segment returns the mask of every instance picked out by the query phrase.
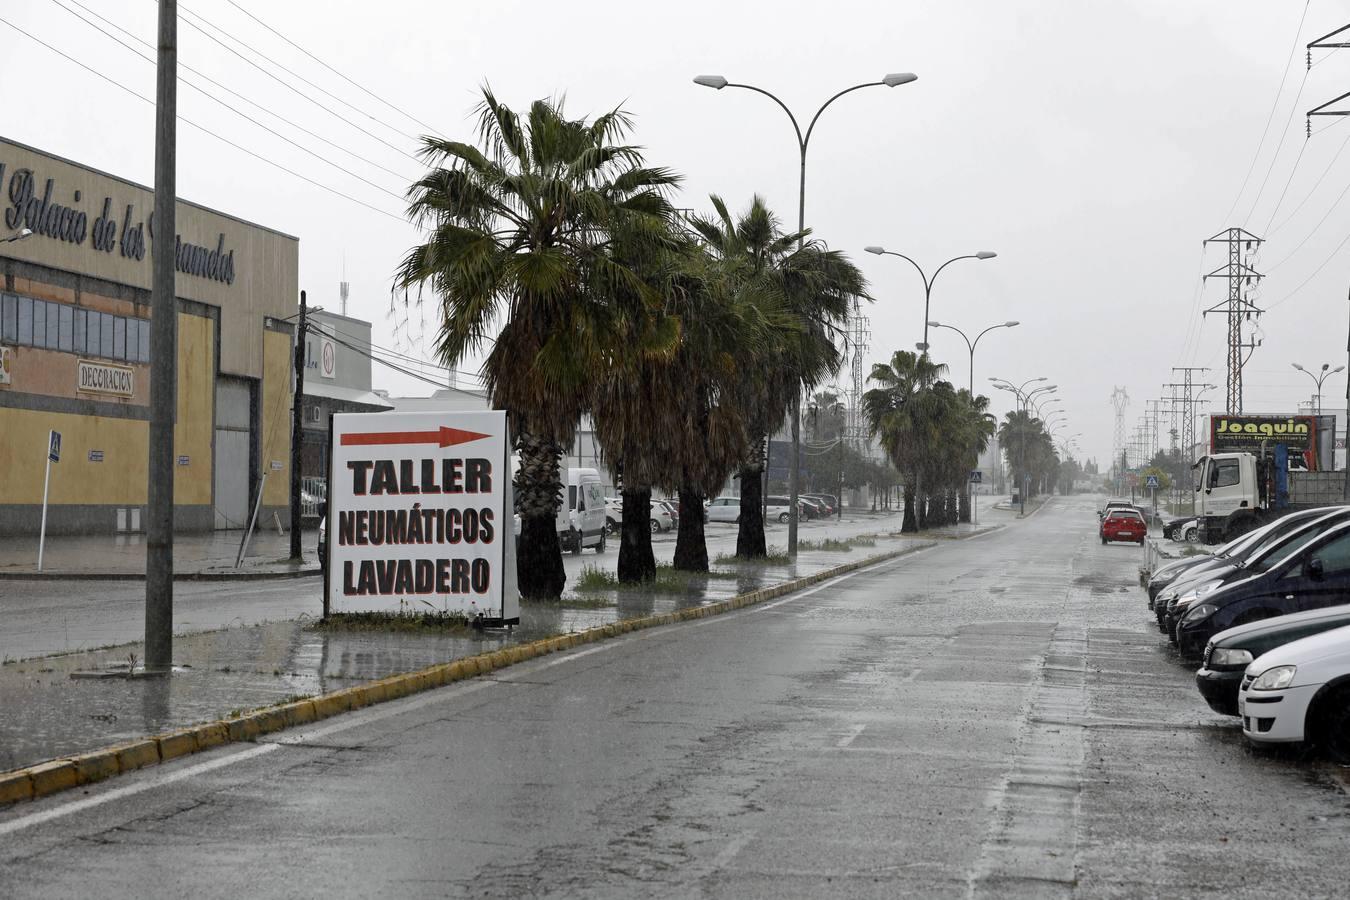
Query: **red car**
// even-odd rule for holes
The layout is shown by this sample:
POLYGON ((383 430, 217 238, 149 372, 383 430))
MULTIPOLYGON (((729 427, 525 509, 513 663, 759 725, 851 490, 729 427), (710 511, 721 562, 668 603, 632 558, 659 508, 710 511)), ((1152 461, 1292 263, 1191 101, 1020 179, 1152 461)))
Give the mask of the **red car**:
POLYGON ((1099 532, 1103 546, 1111 541, 1128 541, 1143 544, 1147 533, 1147 526, 1141 514, 1135 509, 1118 509, 1111 510, 1102 520, 1099 532))

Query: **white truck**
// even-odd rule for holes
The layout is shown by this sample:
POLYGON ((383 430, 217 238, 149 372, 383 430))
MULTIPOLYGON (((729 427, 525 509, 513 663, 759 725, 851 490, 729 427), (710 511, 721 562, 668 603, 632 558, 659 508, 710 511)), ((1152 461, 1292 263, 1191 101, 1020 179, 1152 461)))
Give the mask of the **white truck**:
POLYGON ((1271 452, 1259 455, 1245 452, 1215 453, 1201 457, 1192 467, 1197 516, 1202 540, 1211 544, 1225 541, 1295 510, 1345 503, 1346 471, 1310 471, 1288 466, 1291 456, 1282 445, 1276 445, 1271 452))

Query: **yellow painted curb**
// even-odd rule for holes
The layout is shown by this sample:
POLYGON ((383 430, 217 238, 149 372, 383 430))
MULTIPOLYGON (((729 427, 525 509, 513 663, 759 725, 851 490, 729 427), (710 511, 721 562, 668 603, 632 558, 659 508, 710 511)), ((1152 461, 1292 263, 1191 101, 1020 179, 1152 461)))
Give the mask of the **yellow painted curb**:
POLYGON ((112 748, 115 751, 120 772, 128 772, 148 765, 157 764, 160 760, 158 742, 152 739, 146 739, 129 743, 112 748))
POLYGON ((158 739, 161 761, 165 761, 197 752, 196 734, 195 729, 185 729, 156 737, 158 739))
POLYGON ((76 779, 79 784, 89 784, 121 773, 116 752, 110 748, 74 757, 70 760, 75 765, 76 779))
POLYGON ((75 787, 78 782, 75 765, 69 759, 58 759, 28 768, 27 772, 31 779, 34 798, 48 795, 75 787))
POLYGON ((70 758, 59 759, 0 774, 0 805, 32 799, 228 743, 253 741, 262 735, 488 673, 494 669, 634 631, 708 617, 770 600, 837 576, 914 552, 919 546, 885 553, 717 602, 614 623, 505 648, 339 690, 316 698, 306 699, 232 718, 190 727, 70 758))
POLYGON ((0 804, 7 804, 23 800, 31 800, 34 796, 33 780, 28 770, 18 770, 0 775, 0 804))

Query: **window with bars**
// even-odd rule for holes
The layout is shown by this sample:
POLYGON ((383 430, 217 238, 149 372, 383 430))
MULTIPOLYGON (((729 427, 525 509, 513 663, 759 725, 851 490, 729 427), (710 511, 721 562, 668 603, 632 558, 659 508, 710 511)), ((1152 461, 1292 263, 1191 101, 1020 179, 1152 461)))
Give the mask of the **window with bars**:
POLYGON ((37 347, 127 362, 149 363, 149 320, 122 316, 6 293, 0 293, 0 342, 37 347))

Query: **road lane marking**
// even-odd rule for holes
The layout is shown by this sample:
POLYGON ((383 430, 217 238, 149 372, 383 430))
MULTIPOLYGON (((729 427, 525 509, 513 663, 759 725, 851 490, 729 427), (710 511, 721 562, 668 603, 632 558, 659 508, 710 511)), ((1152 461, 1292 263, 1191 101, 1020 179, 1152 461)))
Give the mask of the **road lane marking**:
MULTIPOLYGON (((162 787, 233 764, 258 758, 282 748, 307 743, 414 711, 433 704, 455 700, 467 694, 510 682, 491 680, 475 680, 456 684, 349 713, 322 727, 303 726, 290 733, 265 740, 248 749, 173 771, 140 770, 147 774, 144 780, 0 823, 0 837, 109 803, 162 787)), ((729 614, 685 624, 683 630, 729 620, 738 614, 766 611, 809 597, 854 576, 898 563, 932 547, 921 547, 907 554, 835 576, 810 589, 793 593, 779 600, 740 609, 729 614)), ((619 638, 551 658, 521 663, 521 669, 546 669, 624 646, 629 641, 619 638)), ((664 629, 651 629, 629 637, 640 640, 674 632, 664 629)))
POLYGON ((866 724, 853 725, 849 733, 841 738, 836 742, 836 748, 841 749, 847 749, 857 737, 863 733, 867 726, 866 724))

